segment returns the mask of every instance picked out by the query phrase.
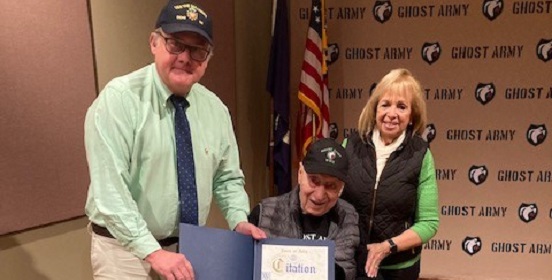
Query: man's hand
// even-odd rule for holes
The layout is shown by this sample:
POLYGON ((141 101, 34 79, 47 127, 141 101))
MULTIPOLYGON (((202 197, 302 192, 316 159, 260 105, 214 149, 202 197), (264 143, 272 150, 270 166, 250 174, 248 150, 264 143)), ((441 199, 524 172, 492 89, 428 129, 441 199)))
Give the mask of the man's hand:
POLYGON ((183 254, 175 253, 160 249, 148 255, 145 259, 147 262, 151 264, 152 269, 165 279, 170 280, 194 280, 195 278, 191 264, 186 258, 183 254))
POLYGON ((234 230, 237 232, 247 235, 249 235, 258 240, 261 239, 267 238, 267 236, 265 232, 259 228, 252 224, 248 222, 242 222, 238 223, 234 230))

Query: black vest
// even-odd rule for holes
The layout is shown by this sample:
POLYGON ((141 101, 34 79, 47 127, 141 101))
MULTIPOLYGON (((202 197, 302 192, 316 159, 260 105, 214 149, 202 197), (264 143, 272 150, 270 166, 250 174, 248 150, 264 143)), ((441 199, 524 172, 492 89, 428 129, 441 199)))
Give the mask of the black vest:
MULTIPOLYGON (((359 220, 361 244, 357 253, 357 263, 363 270, 367 255, 365 244, 377 243, 396 236, 412 226, 415 215, 419 178, 424 157, 428 147, 426 142, 417 135, 412 135, 412 131, 407 131, 404 142, 389 157, 382 172, 377 190, 375 190, 376 178, 376 151, 369 135, 369 143, 363 143, 358 133, 354 133, 348 138, 346 149, 350 164, 348 177, 342 198, 354 205, 359 215, 359 220), (370 220, 372 220, 372 226, 369 230, 370 220)), ((421 252, 421 246, 410 250, 400 252, 387 257, 382 261, 381 266, 396 264, 412 259, 421 252)))

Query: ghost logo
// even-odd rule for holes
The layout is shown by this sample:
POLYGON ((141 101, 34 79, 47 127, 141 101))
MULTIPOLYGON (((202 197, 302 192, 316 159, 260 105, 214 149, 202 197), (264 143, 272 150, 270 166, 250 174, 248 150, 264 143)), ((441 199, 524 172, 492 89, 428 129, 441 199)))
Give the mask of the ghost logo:
POLYGON ((462 250, 471 256, 472 256, 477 253, 481 250, 482 244, 481 239, 478 237, 467 237, 463 240, 462 245, 462 250))
POLYGON ((440 56, 441 50, 439 43, 438 42, 436 43, 424 43, 423 47, 422 48, 422 59, 431 65, 432 64, 438 60, 440 56))
POLYGON ((377 85, 377 83, 372 83, 369 90, 369 97, 371 96, 377 85))
POLYGON ((330 123, 329 126, 329 137, 335 139, 337 139, 338 135, 338 125, 335 123, 330 123))
POLYGON ((425 129, 423 133, 422 132, 422 137, 426 142, 430 143, 435 139, 436 135, 436 129, 434 125, 435 124, 428 124, 425 129))
POLYGON ((326 50, 326 61, 328 65, 329 65, 335 62, 339 57, 339 48, 338 44, 334 44, 336 43, 332 44, 329 44, 326 50))
POLYGON ((503 1, 501 0, 485 0, 482 7, 484 16, 491 21, 497 18, 501 13, 503 9, 503 1))
POLYGON ((374 5, 373 12, 373 14, 375 18, 378 22, 383 23, 389 20, 392 14, 392 6, 390 1, 376 1, 374 5))
POLYGON ((332 151, 327 152, 326 156, 327 160, 326 161, 333 163, 335 163, 335 158, 337 157, 336 152, 332 150, 332 151))
POLYGON ((537 47, 537 57, 541 60, 545 62, 547 62, 552 59, 552 39, 549 40, 541 39, 538 44, 537 47))
POLYGON ((539 125, 531 124, 529 128, 528 129, 526 137, 527 137, 527 141, 531 144, 535 146, 537 146, 543 143, 545 139, 547 134, 547 130, 544 124, 539 125))
POLYGON ((488 171, 486 167, 487 166, 477 166, 473 165, 469 170, 469 179, 473 184, 478 185, 482 184, 486 179, 488 175, 488 171))
POLYGON ((486 105, 488 103, 494 98, 496 90, 494 84, 492 83, 485 84, 483 83, 478 83, 478 84, 475 91, 475 96, 476 100, 480 102, 482 105, 486 105))
POLYGON ((528 204, 522 203, 519 208, 518 215, 519 213, 519 217, 523 222, 528 223, 534 220, 536 217, 538 213, 538 209, 536 204, 528 204))

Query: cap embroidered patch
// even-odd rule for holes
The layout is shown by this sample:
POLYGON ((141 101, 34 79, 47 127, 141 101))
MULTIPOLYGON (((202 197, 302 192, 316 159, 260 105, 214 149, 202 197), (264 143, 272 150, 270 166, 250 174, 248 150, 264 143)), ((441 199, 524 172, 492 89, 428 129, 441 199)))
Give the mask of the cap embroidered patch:
POLYGON ((206 39, 211 45, 213 44, 212 27, 212 21, 205 11, 198 6, 187 1, 177 0, 171 0, 161 11, 156 23, 156 28, 160 28, 165 32, 170 34, 179 32, 188 31, 197 33, 206 39))

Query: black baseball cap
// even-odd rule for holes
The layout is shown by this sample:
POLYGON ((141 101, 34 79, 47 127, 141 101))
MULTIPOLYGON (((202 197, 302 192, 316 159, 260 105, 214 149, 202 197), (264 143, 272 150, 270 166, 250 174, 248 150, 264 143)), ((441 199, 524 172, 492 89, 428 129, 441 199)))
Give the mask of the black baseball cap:
POLYGON ((199 34, 207 40, 213 46, 212 21, 205 11, 192 2, 180 0, 170 0, 167 4, 161 11, 156 23, 155 28, 161 28, 164 32, 169 34, 186 31, 194 32, 199 34))
POLYGON ((302 162, 306 172, 310 174, 322 174, 332 176, 344 181, 347 176, 349 164, 345 149, 332 138, 323 138, 318 140, 310 145, 306 155, 302 162))

